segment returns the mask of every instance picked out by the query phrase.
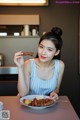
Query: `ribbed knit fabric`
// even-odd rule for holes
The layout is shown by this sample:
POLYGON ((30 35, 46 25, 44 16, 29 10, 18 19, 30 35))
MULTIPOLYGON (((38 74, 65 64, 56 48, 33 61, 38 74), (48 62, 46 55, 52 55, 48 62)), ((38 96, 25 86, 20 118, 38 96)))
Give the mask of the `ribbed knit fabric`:
POLYGON ((54 60, 54 67, 55 65, 54 69, 54 73, 52 78, 48 80, 43 80, 39 78, 37 74, 35 60, 34 59, 30 59, 31 65, 31 70, 30 85, 30 94, 46 95, 48 95, 52 92, 51 91, 55 90, 57 83, 59 72, 59 68, 60 64, 59 66, 59 60, 54 60))

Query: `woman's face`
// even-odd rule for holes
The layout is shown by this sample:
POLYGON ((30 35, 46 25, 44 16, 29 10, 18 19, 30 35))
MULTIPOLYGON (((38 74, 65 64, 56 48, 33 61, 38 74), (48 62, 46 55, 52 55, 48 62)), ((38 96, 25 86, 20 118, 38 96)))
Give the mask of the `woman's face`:
POLYGON ((47 39, 44 40, 39 44, 38 49, 38 54, 40 61, 46 62, 52 60, 54 56, 55 56, 57 51, 56 52, 56 48, 52 41, 46 40, 47 39))

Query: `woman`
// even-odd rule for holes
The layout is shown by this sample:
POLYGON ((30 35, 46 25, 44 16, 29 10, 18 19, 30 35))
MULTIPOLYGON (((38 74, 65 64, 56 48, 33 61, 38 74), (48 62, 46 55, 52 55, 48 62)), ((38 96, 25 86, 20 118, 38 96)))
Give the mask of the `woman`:
POLYGON ((41 38, 39 42, 38 49, 38 53, 37 58, 31 59, 28 60, 24 62, 23 57, 23 53, 22 51, 15 53, 14 60, 15 64, 17 65, 19 73, 18 86, 19 95, 22 96, 24 96, 30 94, 37 94, 49 95, 50 97, 54 97, 52 96, 56 95, 56 98, 59 91, 59 90, 63 75, 64 71, 64 65, 63 61, 60 60, 60 56, 61 48, 63 43, 61 38, 62 32, 62 30, 61 29, 57 27, 53 27, 51 31, 44 34, 41 38))

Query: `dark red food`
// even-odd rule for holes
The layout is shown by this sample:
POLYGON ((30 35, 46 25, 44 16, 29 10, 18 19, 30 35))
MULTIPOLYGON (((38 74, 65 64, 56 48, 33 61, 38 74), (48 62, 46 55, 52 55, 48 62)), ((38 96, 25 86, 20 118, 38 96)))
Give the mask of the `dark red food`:
POLYGON ((23 56, 27 56, 28 55, 33 56, 33 52, 23 52, 23 56))
POLYGON ((34 98, 29 105, 32 106, 38 106, 36 107, 42 106, 46 106, 50 105, 54 103, 54 100, 48 98, 42 99, 38 99, 34 98))

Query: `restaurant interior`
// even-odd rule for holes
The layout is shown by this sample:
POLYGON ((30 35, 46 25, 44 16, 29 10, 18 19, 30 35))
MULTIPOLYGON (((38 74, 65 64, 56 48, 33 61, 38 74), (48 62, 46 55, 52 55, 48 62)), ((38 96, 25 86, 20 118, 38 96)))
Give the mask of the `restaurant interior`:
POLYGON ((35 6, 30 5, 26 6, 22 5, 9 5, 11 6, 5 5, 0 5, 0 54, 0 59, 3 58, 0 61, 0 96, 16 96, 18 93, 17 89, 18 73, 16 66, 13 60, 14 54, 16 52, 19 50, 27 51, 31 51, 34 53, 33 56, 28 56, 24 59, 28 59, 36 56, 37 52, 37 47, 39 40, 41 36, 45 32, 46 32, 50 31, 53 26, 61 27, 63 31, 62 40, 63 38, 63 45, 61 53, 61 59, 64 61, 65 65, 65 69, 62 82, 61 84, 60 91, 59 95, 64 96, 68 96, 69 99, 78 116, 80 117, 80 57, 80 8, 80 4, 79 0, 75 3, 76 0, 69 0, 66 2, 60 2, 60 0, 49 0, 47 5, 41 6, 37 5, 35 6), (26 29, 29 30, 26 34, 26 29), (4 35, 2 34, 1 33, 5 33, 4 35))

